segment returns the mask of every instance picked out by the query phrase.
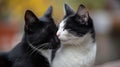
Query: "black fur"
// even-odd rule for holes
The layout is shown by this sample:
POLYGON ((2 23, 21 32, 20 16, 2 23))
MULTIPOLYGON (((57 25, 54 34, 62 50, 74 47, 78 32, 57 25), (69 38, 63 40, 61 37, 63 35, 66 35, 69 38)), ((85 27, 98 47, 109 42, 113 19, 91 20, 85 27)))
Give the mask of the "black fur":
POLYGON ((65 9, 66 13, 70 13, 68 14, 70 15, 66 14, 64 18, 65 20, 66 18, 65 23, 64 29, 67 29, 69 32, 70 33, 76 36, 79 36, 80 37, 86 34, 87 33, 91 33, 92 35, 92 37, 95 41, 95 34, 94 29, 93 22, 86 9, 84 5, 80 5, 77 12, 76 13, 74 12, 70 12, 73 11, 69 6, 70 5, 65 4, 65 9), (85 19, 86 17, 87 21, 85 19))
POLYGON ((28 10, 26 11, 25 16, 25 32, 22 40, 13 50, 9 52, 6 58, 6 60, 7 58, 9 62, 10 61, 12 65, 7 67, 50 67, 50 65, 47 58, 42 55, 40 51, 43 50, 47 50, 52 49, 53 51, 57 49, 58 48, 59 48, 60 41, 59 40, 56 35, 57 29, 57 28, 51 15, 52 15, 52 7, 50 7, 44 15, 44 16, 39 19, 38 19, 32 11, 28 10), (32 44, 32 48, 31 46, 32 44), (35 48, 37 49, 34 49, 35 48))
POLYGON ((11 67, 12 65, 11 60, 10 62, 6 56, 6 53, 0 53, 0 67, 11 67))
POLYGON ((64 18, 66 18, 66 17, 71 15, 74 14, 75 14, 75 13, 72 8, 65 3, 64 5, 65 9, 65 14, 66 14, 64 18))

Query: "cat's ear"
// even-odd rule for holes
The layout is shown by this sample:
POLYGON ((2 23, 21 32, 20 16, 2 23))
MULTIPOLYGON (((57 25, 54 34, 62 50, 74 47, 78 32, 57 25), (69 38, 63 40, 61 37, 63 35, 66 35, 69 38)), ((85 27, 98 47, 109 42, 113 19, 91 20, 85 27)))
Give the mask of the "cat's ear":
POLYGON ((66 16, 67 16, 71 15, 75 13, 73 9, 67 4, 65 2, 64 7, 64 11, 66 16))
POLYGON ((77 11, 77 15, 84 19, 87 23, 89 16, 89 14, 87 8, 82 4, 81 4, 78 9, 77 11))
POLYGON ((31 10, 26 10, 25 15, 25 25, 30 25, 28 24, 34 23, 38 21, 38 19, 35 15, 31 10))
POLYGON ((47 17, 51 17, 52 16, 53 8, 51 5, 47 10, 44 15, 47 17))

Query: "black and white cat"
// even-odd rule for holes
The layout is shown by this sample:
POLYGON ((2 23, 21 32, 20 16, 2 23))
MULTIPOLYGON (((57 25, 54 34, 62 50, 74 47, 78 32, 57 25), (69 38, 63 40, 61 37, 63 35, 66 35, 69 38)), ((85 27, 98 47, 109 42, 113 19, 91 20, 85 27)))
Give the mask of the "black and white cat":
POLYGON ((60 46, 62 46, 57 52, 52 64, 52 67, 93 67, 94 61, 95 61, 96 53, 96 47, 95 34, 93 22, 90 16, 89 15, 87 10, 85 6, 81 4, 78 9, 76 13, 75 13, 69 5, 66 4, 64 5, 65 9, 65 13, 66 13, 64 18, 59 25, 59 28, 57 32, 57 35, 60 40, 62 45, 60 46))
MULTIPOLYGON (((24 35, 22 40, 14 49, 9 52, 7 56, 6 56, 8 60, 12 65, 8 67, 50 67, 51 61, 53 57, 51 57, 55 55, 51 53, 53 52, 52 51, 56 50, 60 46, 60 42, 57 36, 56 37, 57 28, 55 24, 53 19, 52 18, 52 7, 49 7, 49 8, 46 12, 42 17, 38 19, 32 11, 28 10, 25 13, 25 24, 24 35)), ((4 67, 3 65, 2 67, 4 67)))

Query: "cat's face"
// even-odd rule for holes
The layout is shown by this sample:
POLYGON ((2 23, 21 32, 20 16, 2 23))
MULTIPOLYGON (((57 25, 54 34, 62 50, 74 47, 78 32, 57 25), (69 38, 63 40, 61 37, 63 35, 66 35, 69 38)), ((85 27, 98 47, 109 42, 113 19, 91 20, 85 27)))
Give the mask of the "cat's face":
POLYGON ((80 5, 77 12, 75 13, 66 3, 65 5, 65 10, 66 14, 64 18, 59 25, 59 30, 58 28, 57 34, 59 38, 63 44, 68 44, 73 43, 78 40, 81 41, 83 41, 86 37, 87 35, 91 34, 92 37, 95 37, 93 36, 94 32, 93 23, 91 18, 89 16, 88 12, 85 7, 84 5, 80 5))
POLYGON ((38 49, 45 48, 45 49, 48 48, 48 49, 51 48, 49 49, 56 48, 57 48, 60 42, 59 41, 58 37, 56 36, 57 28, 54 22, 54 19, 53 21, 51 14, 52 16, 52 7, 50 7, 42 17, 38 19, 34 13, 32 11, 28 10, 26 11, 25 16, 25 33, 27 37, 26 37, 28 41, 29 41, 32 46, 33 47, 38 49), (45 43, 47 43, 47 45, 42 45, 45 43))

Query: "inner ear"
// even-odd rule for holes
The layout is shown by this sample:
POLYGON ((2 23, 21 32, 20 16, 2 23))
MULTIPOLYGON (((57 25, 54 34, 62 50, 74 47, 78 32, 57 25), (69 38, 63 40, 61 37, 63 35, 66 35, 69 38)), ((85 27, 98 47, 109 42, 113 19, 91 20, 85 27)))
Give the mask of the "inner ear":
POLYGON ((73 9, 67 4, 65 2, 64 7, 65 16, 73 15, 75 13, 73 9))
POLYGON ((29 25, 30 24, 38 21, 38 19, 34 13, 30 10, 27 10, 25 13, 25 25, 29 25))
POLYGON ((81 4, 78 9, 77 11, 77 15, 84 19, 84 21, 88 21, 89 15, 87 8, 83 5, 81 4))

